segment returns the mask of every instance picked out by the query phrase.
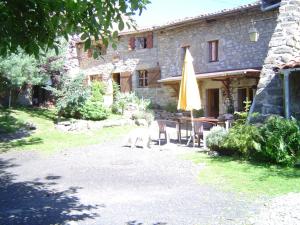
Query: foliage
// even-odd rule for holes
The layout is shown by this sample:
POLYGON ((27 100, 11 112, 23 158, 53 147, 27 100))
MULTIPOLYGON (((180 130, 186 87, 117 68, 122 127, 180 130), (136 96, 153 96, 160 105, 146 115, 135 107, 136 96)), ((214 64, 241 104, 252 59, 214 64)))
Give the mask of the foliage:
MULTIPOLYGON (((103 43, 107 46, 109 41, 116 40, 118 36, 117 29, 121 31, 124 29, 125 25, 129 28, 133 25, 133 21, 130 16, 134 15, 138 10, 140 15, 150 0, 130 0, 126 1, 114 0, 101 0, 78 1, 72 0, 68 1, 62 0, 49 1, 31 0, 25 0, 21 1, 1 1, 0 6, 0 11, 1 23, 0 30, 1 34, 0 39, 1 44, 0 51, 0 55, 6 55, 8 51, 16 52, 19 45, 26 53, 38 56, 40 49, 47 50, 48 48, 57 49, 58 42, 57 38, 61 36, 68 40, 70 34, 82 34, 82 39, 85 40, 85 49, 90 48, 92 36, 97 40, 102 39, 103 43), (114 24, 118 25, 118 28, 113 27, 114 24)), ((115 43, 112 44, 115 48, 115 43)))
POLYGON ((195 119, 196 118, 203 117, 204 115, 204 109, 198 109, 200 110, 195 110, 193 111, 195 119))
POLYGON ((218 126, 212 128, 206 138, 206 143, 207 147, 211 149, 216 151, 220 149, 221 149, 228 134, 228 133, 225 128, 218 126))
POLYGON ((229 131, 227 138, 225 139, 224 146, 227 149, 232 151, 232 152, 244 157, 248 158, 254 155, 256 151, 256 150, 260 148, 260 139, 261 141, 260 131, 258 127, 251 125, 239 124, 234 125, 229 131))
MULTIPOLYGON (((4 121, 7 125, 9 127, 17 128, 15 121, 24 121, 35 124, 37 128, 36 132, 31 133, 30 136, 5 142, 0 142, 0 152, 3 152, 15 149, 20 151, 29 150, 35 150, 49 153, 55 151, 69 148, 89 145, 94 144, 99 144, 103 142, 115 139, 119 141, 119 137, 129 132, 132 128, 129 126, 125 126, 105 128, 98 130, 91 130, 88 132, 63 132, 55 128, 54 120, 56 119, 56 111, 54 110, 35 108, 15 108, 9 111, 9 115, 15 120, 4 121)), ((7 111, 0 109, 0 115, 7 111)))
MULTIPOLYGON (((112 111, 115 113, 119 114, 123 114, 126 106, 133 105, 139 106, 138 105, 140 101, 139 99, 134 92, 128 93, 119 93, 121 92, 117 93, 116 99, 112 107, 112 111)), ((142 103, 143 105, 143 102, 142 103)))
POLYGON ((110 113, 110 111, 105 107, 101 101, 95 101, 87 100, 84 105, 79 109, 81 117, 84 119, 93 120, 102 120, 107 119, 110 113))
POLYGON ((47 77, 41 76, 40 71, 38 67, 38 61, 33 57, 28 55, 22 50, 18 48, 18 52, 10 54, 5 57, 0 57, 0 71, 1 75, 6 79, 6 83, 2 83, 1 86, 5 85, 6 87, 15 88, 21 88, 25 84, 30 84, 34 85, 43 83, 47 81, 47 77))
POLYGON ((104 100, 103 95, 105 94, 106 88, 105 84, 102 82, 93 82, 91 88, 91 94, 90 98, 86 101, 80 109, 79 108, 80 115, 83 119, 96 120, 101 120, 105 119, 109 116, 110 112, 104 105, 103 102, 104 100))
POLYGON ((92 94, 91 97, 91 101, 97 102, 98 101, 103 102, 104 99, 103 96, 106 92, 106 87, 104 83, 102 82, 94 81, 96 82, 92 82, 91 90, 92 94))
POLYGON ((167 112, 169 112, 173 113, 177 112, 177 104, 175 102, 171 102, 167 104, 164 108, 167 112))
POLYGON ((272 161, 270 162, 286 165, 292 165, 296 162, 297 156, 300 152, 300 136, 299 123, 294 119, 289 120, 275 116, 271 116, 261 128, 261 133, 262 139, 260 151, 258 153, 263 156, 265 160, 272 161))
POLYGON ((72 78, 68 76, 63 76, 59 86, 57 88, 51 87, 47 87, 47 90, 53 91, 52 92, 56 98, 56 107, 60 115, 67 117, 80 118, 80 108, 82 108, 84 104, 90 96, 90 90, 84 84, 84 77, 81 73, 74 78, 72 78))
POLYGON ((120 86, 117 82, 113 81, 112 85, 113 83, 113 102, 116 102, 117 98, 117 97, 120 93, 120 86))
POLYGON ((212 157, 199 153, 195 153, 187 157, 197 163, 205 164, 199 175, 199 182, 209 184, 219 189, 237 193, 249 194, 250 197, 259 196, 274 196, 286 194, 292 192, 300 192, 300 170, 295 168, 289 168, 266 164, 267 163, 261 164, 239 160, 235 158, 222 156, 223 157, 212 157))
POLYGON ((145 119, 147 122, 149 126, 153 121, 154 119, 154 114, 153 112, 148 110, 149 111, 139 111, 134 114, 133 113, 132 119, 137 120, 141 119, 145 119))

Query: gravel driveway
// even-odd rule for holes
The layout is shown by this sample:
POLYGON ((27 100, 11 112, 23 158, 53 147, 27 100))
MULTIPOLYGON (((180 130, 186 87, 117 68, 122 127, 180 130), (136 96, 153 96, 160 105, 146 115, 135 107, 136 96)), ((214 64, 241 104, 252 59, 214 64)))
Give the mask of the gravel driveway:
POLYGON ((120 143, 115 142, 81 148, 67 150, 48 155, 35 152, 11 152, 0 155, 0 224, 20 224, 33 225, 62 224, 133 225, 184 225, 243 224, 250 217, 257 213, 261 205, 231 193, 224 193, 206 185, 200 184, 197 180, 197 175, 201 167, 183 159, 183 155, 193 150, 189 148, 174 148, 162 150, 156 147, 150 150, 137 148, 133 150, 125 147, 121 147, 120 143))

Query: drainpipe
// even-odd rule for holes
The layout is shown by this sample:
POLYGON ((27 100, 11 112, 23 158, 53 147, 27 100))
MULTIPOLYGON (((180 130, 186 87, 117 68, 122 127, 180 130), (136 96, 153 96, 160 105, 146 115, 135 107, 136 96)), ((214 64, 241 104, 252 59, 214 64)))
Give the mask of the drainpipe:
POLYGON ((261 11, 266 12, 266 11, 270 11, 271 10, 279 7, 281 3, 281 2, 268 6, 264 6, 263 2, 261 6, 261 11))
POLYGON ((290 71, 286 70, 283 72, 284 78, 283 77, 284 86, 283 84, 284 88, 284 108, 285 118, 288 119, 289 119, 291 115, 290 110, 290 95, 289 91, 290 93, 289 84, 289 79, 290 71))

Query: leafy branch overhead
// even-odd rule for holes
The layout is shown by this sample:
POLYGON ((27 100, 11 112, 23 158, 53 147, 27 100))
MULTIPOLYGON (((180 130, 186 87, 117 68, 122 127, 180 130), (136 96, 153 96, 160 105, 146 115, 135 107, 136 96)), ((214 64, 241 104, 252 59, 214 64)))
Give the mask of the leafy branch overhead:
POLYGON ((151 1, 147 0, 51 0, 52 1, 44 0, 4 0, 0 2, 0 16, 1 20, 0 33, 1 33, 0 40, 0 55, 5 55, 9 52, 16 52, 19 45, 26 53, 38 56, 40 49, 46 50, 49 48, 57 49, 59 44, 57 38, 61 36, 68 40, 69 35, 76 34, 82 34, 82 38, 87 41, 85 43, 85 48, 89 48, 93 37, 97 40, 101 39, 106 46, 118 35, 117 30, 123 30, 126 26, 129 28, 133 26, 133 20, 130 18, 137 13, 141 14, 145 7, 151 1), (114 28, 115 24, 119 28, 114 28))

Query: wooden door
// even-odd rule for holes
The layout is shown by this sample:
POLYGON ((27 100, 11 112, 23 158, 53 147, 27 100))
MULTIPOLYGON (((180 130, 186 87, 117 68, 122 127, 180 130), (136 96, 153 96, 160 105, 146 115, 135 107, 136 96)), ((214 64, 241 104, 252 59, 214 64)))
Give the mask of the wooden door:
POLYGON ((208 89, 207 92, 207 116, 209 117, 213 117, 217 118, 219 115, 219 89, 208 89))
POLYGON ((124 72, 120 73, 120 88, 122 93, 131 92, 132 90, 132 79, 131 72, 124 72))

